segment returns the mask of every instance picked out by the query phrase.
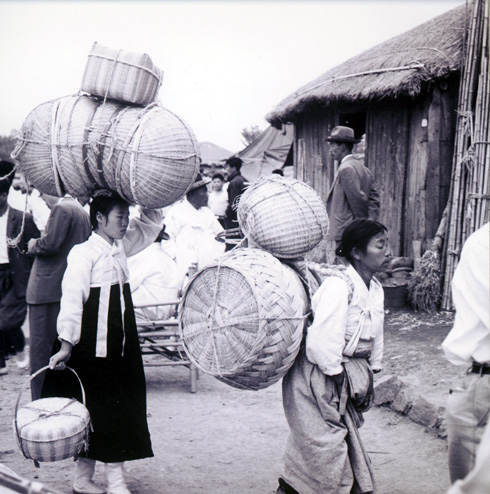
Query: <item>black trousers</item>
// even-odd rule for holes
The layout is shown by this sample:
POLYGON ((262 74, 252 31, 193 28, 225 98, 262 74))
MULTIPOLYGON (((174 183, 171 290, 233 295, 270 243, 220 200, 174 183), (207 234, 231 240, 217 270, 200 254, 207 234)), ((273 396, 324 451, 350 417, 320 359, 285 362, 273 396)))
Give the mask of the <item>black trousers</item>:
POLYGON ((6 367, 5 358, 10 353, 17 353, 23 351, 25 346, 25 338, 21 327, 25 320, 27 312, 27 306, 25 297, 17 297, 14 287, 11 272, 8 265, 2 265, 2 269, 0 269, 0 367, 6 367))

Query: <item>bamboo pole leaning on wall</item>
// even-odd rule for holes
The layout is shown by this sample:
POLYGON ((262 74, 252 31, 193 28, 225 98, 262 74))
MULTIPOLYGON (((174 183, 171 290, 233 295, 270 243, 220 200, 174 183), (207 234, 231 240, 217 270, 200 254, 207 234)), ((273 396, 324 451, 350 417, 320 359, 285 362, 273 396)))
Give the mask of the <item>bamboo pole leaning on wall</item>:
POLYGON ((461 69, 461 81, 458 106, 458 114, 449 202, 450 210, 446 236, 444 281, 441 307, 444 311, 453 309, 451 293, 451 283, 459 258, 462 245, 469 235, 488 221, 489 190, 488 192, 489 146, 488 108, 489 104, 488 63, 488 4, 486 0, 475 0, 471 5, 472 11, 468 26, 465 53, 461 69))

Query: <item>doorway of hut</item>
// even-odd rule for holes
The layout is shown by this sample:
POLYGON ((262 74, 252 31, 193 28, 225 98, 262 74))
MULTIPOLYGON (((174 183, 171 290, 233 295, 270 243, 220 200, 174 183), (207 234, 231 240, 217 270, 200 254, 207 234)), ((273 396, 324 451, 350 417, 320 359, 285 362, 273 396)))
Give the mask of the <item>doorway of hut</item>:
POLYGON ((350 127, 354 130, 354 134, 357 139, 361 139, 366 131, 366 112, 360 112, 356 113, 339 113, 339 125, 344 126, 350 127))

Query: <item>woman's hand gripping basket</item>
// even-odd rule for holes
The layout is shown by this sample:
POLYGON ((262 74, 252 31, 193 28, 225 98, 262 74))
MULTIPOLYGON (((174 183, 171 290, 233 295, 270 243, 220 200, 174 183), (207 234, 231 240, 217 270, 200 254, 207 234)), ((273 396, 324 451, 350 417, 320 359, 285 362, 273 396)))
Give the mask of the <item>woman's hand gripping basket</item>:
POLYGON ((326 238, 329 224, 327 212, 322 200, 316 191, 305 183, 296 179, 274 175, 261 177, 250 186, 241 196, 237 211, 240 228, 248 240, 250 245, 255 245, 282 259, 291 259, 302 258, 320 246, 326 238))
POLYGON ((294 271, 267 252, 253 248, 238 248, 221 257, 213 264, 198 272, 189 282, 179 307, 181 336, 186 353, 194 364, 205 372, 232 386, 243 389, 257 390, 265 388, 281 379, 292 365, 300 348, 308 305, 308 299, 300 279, 294 271))
POLYGON ((34 460, 37 467, 39 462, 52 462, 78 456, 81 451, 86 450, 88 443, 88 436, 90 424, 90 416, 85 404, 85 393, 79 377, 73 369, 66 367, 76 375, 81 387, 83 404, 74 399, 53 397, 36 400, 18 409, 21 396, 29 382, 39 374, 50 367, 46 366, 30 376, 21 389, 15 406, 14 423, 14 430, 19 448, 25 457, 34 460))

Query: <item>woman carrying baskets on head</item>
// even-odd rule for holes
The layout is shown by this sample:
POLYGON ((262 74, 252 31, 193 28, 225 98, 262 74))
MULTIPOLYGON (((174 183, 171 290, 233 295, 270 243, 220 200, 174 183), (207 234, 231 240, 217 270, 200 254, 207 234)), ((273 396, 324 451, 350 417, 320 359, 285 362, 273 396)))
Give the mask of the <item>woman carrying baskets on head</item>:
POLYGON ((347 258, 348 266, 339 267, 337 275, 327 276, 311 300, 314 319, 307 332, 305 343, 293 366, 283 380, 283 404, 290 431, 284 458, 284 465, 277 493, 328 494, 368 493, 375 490, 368 456, 363 447, 358 431, 363 422, 362 413, 370 408, 374 400, 373 373, 380 371, 383 352, 384 297, 382 286, 373 275, 387 266, 390 253, 385 226, 373 220, 358 219, 351 222, 344 230, 341 243, 335 254, 347 258))
MULTIPOLYGON (((129 223, 129 204, 111 191, 98 191, 90 203, 90 215, 93 232, 87 241, 74 247, 68 256, 68 264, 62 283, 61 310, 57 321, 58 351, 50 358, 50 369, 57 371, 64 369, 66 363, 78 373, 86 391, 86 406, 90 414, 93 428, 89 436, 88 450, 78 458, 73 489, 75 493, 92 494, 106 492, 92 482, 96 460, 106 463, 107 492, 111 494, 129 494, 123 475, 123 462, 153 456, 146 416, 146 385, 128 279, 127 256, 135 254, 153 242, 162 228, 161 211, 141 209, 141 218, 136 218, 129 223)), ((47 371, 42 397, 60 396, 77 398, 80 390, 71 373, 47 371)))

